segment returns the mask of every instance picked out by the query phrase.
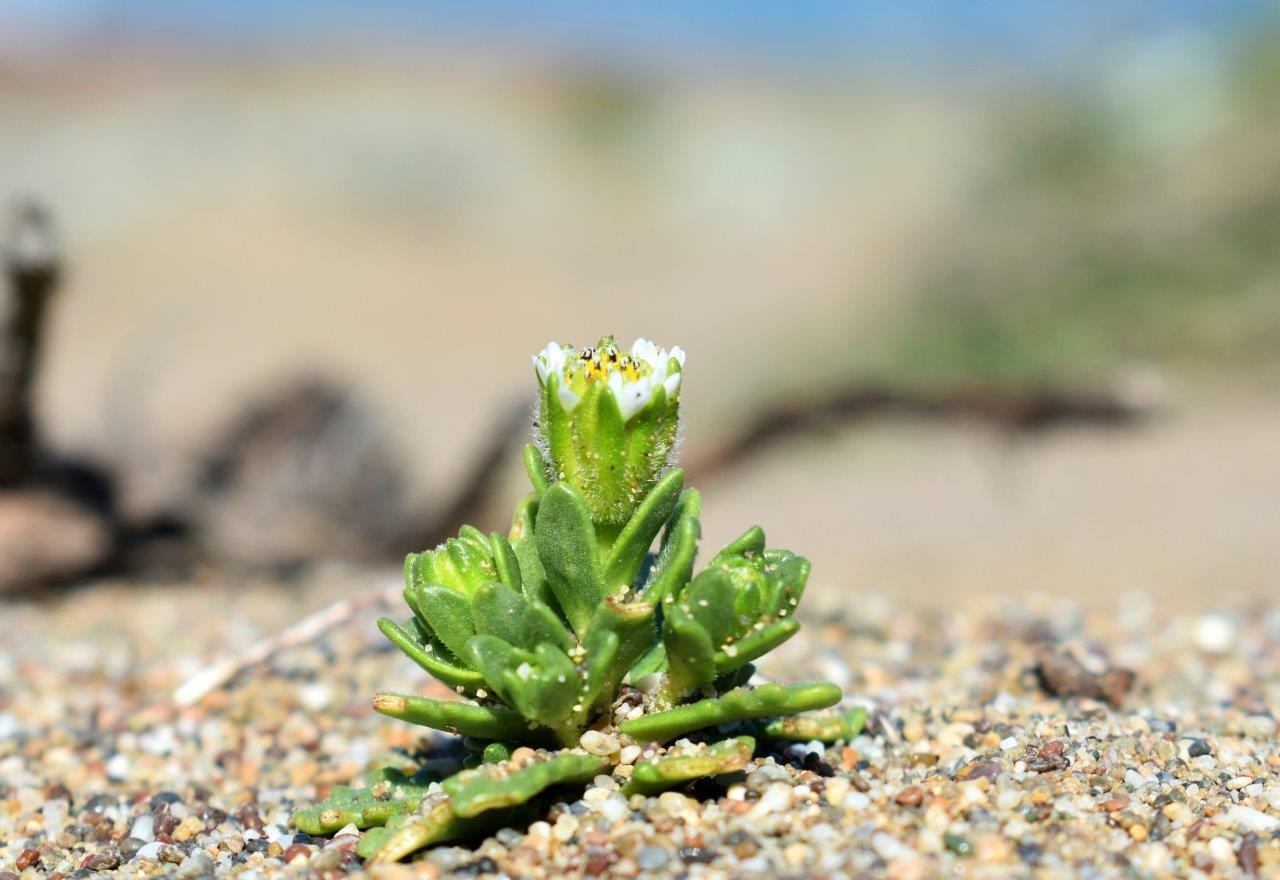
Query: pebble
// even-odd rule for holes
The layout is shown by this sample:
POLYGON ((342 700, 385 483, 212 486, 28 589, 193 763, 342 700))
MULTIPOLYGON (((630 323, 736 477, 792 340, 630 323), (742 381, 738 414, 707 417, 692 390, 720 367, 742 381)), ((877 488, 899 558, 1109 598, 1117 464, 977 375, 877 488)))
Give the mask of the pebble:
POLYGON ((657 870, 666 865, 669 860, 669 856, 666 850, 656 846, 647 845, 642 847, 638 852, 635 859, 637 865, 641 870, 650 871, 657 870))
POLYGON ((580 743, 581 747, 590 754, 601 756, 608 756, 620 752, 621 744, 616 736, 589 729, 581 736, 580 743))

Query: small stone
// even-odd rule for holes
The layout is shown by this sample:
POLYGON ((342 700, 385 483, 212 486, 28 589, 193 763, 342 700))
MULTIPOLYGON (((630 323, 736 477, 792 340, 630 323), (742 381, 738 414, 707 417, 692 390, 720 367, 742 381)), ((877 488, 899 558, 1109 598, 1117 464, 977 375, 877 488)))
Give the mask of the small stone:
POLYGON ((913 807, 919 806, 923 802, 924 793, 923 789, 917 785, 912 785, 901 790, 895 797, 895 802, 902 806, 913 807))
POLYGON ((1242 805, 1234 805, 1226 812, 1226 817, 1229 822, 1243 829, 1257 833, 1268 833, 1280 827, 1280 820, 1256 809, 1242 805))
POLYGON ((137 853, 148 843, 144 840, 134 837, 129 837, 120 843, 119 849, 122 859, 127 861, 132 860, 137 853))
POLYGON ((1229 651, 1236 642, 1236 629, 1230 618, 1223 614, 1213 613, 1203 615, 1196 621, 1193 638, 1198 648, 1206 652, 1216 654, 1223 654, 1229 651))
POLYGON ((1212 747, 1209 742, 1203 739, 1198 738, 1192 740, 1188 745, 1188 753, 1189 757, 1194 758, 1210 755, 1212 751, 1212 747))
POLYGON ((285 850, 283 854, 283 860, 287 865, 297 860, 305 861, 310 858, 312 852, 310 847, 304 844, 298 843, 294 843, 285 850))
POLYGON ((1277 727, 1275 719, 1266 715, 1251 715, 1244 719, 1242 728, 1246 737, 1258 740, 1269 740, 1275 737, 1277 727))
POLYGON ((183 842, 189 840, 198 834, 204 831, 204 822, 195 816, 188 816, 174 829, 171 835, 175 842, 183 842))
POLYGON ((973 851, 973 847, 967 839, 956 835, 947 834, 943 836, 943 841, 948 850, 960 856, 967 856, 971 855, 973 851))
POLYGON ((25 849, 15 861, 15 866, 19 871, 23 871, 36 865, 40 858, 40 854, 38 850, 34 849, 25 849))
POLYGON ((154 841, 141 846, 135 853, 133 858, 137 860, 158 860, 161 848, 165 845, 154 841))
POLYGON ((637 866, 642 870, 650 871, 659 869, 666 865, 669 860, 669 856, 666 850, 656 846, 646 845, 639 850, 635 858, 637 866))
POLYGON ((599 756, 608 756, 619 752, 621 746, 617 737, 610 734, 606 734, 593 730, 587 730, 580 738, 580 746, 588 753, 599 756))

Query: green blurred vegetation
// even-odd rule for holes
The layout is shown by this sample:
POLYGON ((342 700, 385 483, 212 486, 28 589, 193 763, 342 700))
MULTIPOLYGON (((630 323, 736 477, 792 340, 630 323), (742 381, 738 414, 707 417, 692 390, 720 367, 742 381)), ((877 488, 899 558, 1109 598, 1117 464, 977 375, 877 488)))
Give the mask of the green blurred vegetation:
POLYGON ((924 381, 1046 381, 1101 377, 1128 363, 1144 361, 1177 368, 1240 371, 1280 360, 1280 58, 1275 39, 1260 39, 1231 57, 1212 80, 1201 76, 1136 93, 1102 87, 1034 102, 1011 113, 1002 154, 993 158, 993 172, 974 198, 974 211, 943 247, 937 270, 928 271, 917 296, 894 323, 874 358, 891 374, 924 381))

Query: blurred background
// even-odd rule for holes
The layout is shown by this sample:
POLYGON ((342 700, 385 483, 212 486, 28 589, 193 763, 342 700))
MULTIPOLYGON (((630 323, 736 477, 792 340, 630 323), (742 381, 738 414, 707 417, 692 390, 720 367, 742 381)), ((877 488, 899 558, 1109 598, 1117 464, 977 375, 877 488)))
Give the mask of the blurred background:
POLYGON ((501 529, 523 488, 517 449, 534 386, 528 355, 547 343, 644 336, 688 350, 683 456, 704 491, 707 541, 724 542, 752 522, 814 560, 815 603, 846 604, 872 590, 927 604, 971 593, 1067 595, 1090 602, 1144 589, 1177 603, 1271 594, 1280 581, 1280 18, 1263 2, 872 4, 786 2, 678 4, 504 3, 3 0, 0 4, 0 196, 10 212, 8 318, 1 400, 12 440, 0 500, 0 588, 18 591, 95 576, 297 571, 330 555, 383 566, 446 535, 461 516, 501 529))

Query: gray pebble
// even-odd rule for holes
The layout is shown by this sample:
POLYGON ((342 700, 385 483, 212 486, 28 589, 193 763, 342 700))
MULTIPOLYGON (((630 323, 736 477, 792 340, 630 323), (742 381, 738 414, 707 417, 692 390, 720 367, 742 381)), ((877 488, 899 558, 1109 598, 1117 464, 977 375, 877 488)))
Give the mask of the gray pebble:
POLYGON ((662 848, 655 846, 644 846, 638 852, 636 858, 636 865, 643 870, 656 870, 666 865, 669 859, 668 853, 662 848))

